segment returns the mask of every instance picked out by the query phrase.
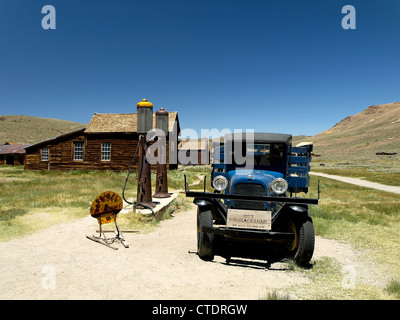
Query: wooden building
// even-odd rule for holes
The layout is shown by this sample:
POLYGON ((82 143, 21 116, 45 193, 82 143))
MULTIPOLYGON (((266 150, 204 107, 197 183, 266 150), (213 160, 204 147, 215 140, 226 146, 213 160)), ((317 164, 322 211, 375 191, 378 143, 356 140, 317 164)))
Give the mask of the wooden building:
POLYGON ((4 145, 0 146, 0 165, 22 165, 24 164, 25 156, 25 151, 24 147, 28 145, 26 145, 9 143, 5 143, 4 145))
POLYGON ((210 163, 209 141, 208 138, 201 138, 203 139, 198 139, 184 140, 179 142, 179 148, 178 146, 179 152, 178 159, 179 164, 184 165, 205 165, 210 163))
MULTIPOLYGON (((30 145, 25 147, 26 153, 25 169, 30 170, 71 170, 75 169, 86 170, 110 170, 117 171, 128 170, 130 166, 138 144, 139 135, 137 132, 137 114, 132 113, 126 114, 119 114, 113 113, 103 114, 95 113, 87 127, 30 145)), ((179 120, 177 112, 169 112, 169 118, 167 143, 167 163, 171 169, 178 167, 176 161, 170 163, 169 155, 173 154, 173 159, 177 159, 177 152, 178 136, 180 132, 179 120)), ((155 114, 153 114, 153 129, 155 126, 155 114)))

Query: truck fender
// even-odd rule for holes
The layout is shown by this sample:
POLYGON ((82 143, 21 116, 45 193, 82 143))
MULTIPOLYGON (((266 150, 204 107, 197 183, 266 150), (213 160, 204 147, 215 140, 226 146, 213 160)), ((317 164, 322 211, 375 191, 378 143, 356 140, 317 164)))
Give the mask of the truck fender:
POLYGON ((293 214, 298 217, 302 217, 308 220, 311 219, 311 218, 308 212, 308 205, 294 205, 284 204, 279 211, 275 219, 277 221, 284 219, 286 219, 283 217, 293 214))
POLYGON ((302 217, 307 220, 312 221, 312 219, 308 210, 308 205, 288 205, 288 208, 293 212, 299 217, 302 217))
POLYGON ((200 207, 202 207, 211 206, 211 202, 209 201, 208 200, 195 198, 193 202, 196 205, 200 207))
POLYGON ((308 212, 308 205, 288 205, 288 207, 292 210, 296 212, 303 213, 308 212))

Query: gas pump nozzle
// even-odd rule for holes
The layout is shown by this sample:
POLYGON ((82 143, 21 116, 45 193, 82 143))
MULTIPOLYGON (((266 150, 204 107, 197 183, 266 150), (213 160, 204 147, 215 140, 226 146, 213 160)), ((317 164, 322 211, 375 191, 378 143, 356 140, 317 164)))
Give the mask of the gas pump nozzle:
POLYGON ((146 141, 145 144, 147 144, 151 142, 156 142, 158 140, 158 136, 155 136, 151 138, 146 141))

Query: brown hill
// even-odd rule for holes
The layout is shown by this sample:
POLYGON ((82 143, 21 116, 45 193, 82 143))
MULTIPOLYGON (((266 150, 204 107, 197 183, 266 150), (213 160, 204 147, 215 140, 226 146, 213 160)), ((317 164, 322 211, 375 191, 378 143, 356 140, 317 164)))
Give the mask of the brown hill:
POLYGON ((328 130, 309 138, 314 144, 314 153, 322 156, 317 159, 326 160, 365 160, 380 159, 383 158, 375 154, 380 152, 391 153, 397 153, 397 156, 388 156, 400 159, 400 102, 388 103, 390 104, 374 105, 369 107, 363 111, 354 115, 347 117, 328 130))
POLYGON ((29 144, 41 141, 64 133, 82 128, 86 126, 85 124, 57 119, 43 118, 21 115, 6 115, 4 116, 0 116, 0 145, 9 142, 14 143, 29 144))

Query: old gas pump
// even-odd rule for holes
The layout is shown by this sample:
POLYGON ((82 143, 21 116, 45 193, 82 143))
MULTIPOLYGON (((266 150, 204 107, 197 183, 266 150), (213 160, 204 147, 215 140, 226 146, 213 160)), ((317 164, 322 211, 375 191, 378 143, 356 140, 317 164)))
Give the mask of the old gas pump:
POLYGON ((166 153, 166 142, 168 131, 168 112, 163 108, 162 108, 156 112, 156 129, 157 129, 163 132, 162 136, 158 137, 159 140, 161 140, 159 144, 160 147, 158 151, 160 153, 158 157, 157 166, 155 194, 154 193, 153 197, 158 198, 165 198, 170 197, 168 190, 167 172, 166 153))
POLYGON ((155 203, 152 202, 151 179, 151 168, 149 163, 146 158, 146 154, 148 147, 148 143, 146 140, 146 134, 152 129, 153 117, 153 104, 147 101, 147 99, 143 99, 141 102, 137 103, 137 130, 139 134, 139 150, 138 173, 137 196, 137 203, 136 208, 141 209, 146 208, 144 206, 155 207, 155 203))
MULTIPOLYGON (((117 215, 123 208, 123 200, 128 203, 139 209, 149 208, 154 215, 153 209, 157 204, 152 202, 151 179, 151 168, 146 156, 150 141, 157 141, 157 136, 149 140, 145 140, 147 135, 152 129, 153 125, 153 105, 144 98, 141 102, 137 103, 137 131, 139 134, 139 138, 136 151, 126 178, 122 193, 122 198, 117 194, 111 191, 107 191, 98 196, 92 204, 90 208, 90 213, 92 217, 97 218, 99 225, 100 236, 87 236, 88 239, 102 244, 116 250, 119 248, 111 246, 117 240, 122 243, 125 248, 129 247, 128 243, 124 239, 116 221, 117 215), (133 166, 137 155, 139 155, 138 166, 137 201, 133 203, 129 201, 125 198, 125 189, 133 166), (116 231, 116 236, 112 238, 106 238, 105 232, 102 228, 103 224, 115 221, 116 231)), ((164 173, 163 169, 158 170, 161 184, 160 192, 166 190, 167 194, 166 179, 166 164, 164 173)), ((158 127, 168 133, 168 121, 166 129, 163 124, 166 120, 160 117, 158 127)), ((168 113, 164 110, 160 116, 168 116, 168 113)), ((164 193, 159 194, 164 195, 164 193)))

